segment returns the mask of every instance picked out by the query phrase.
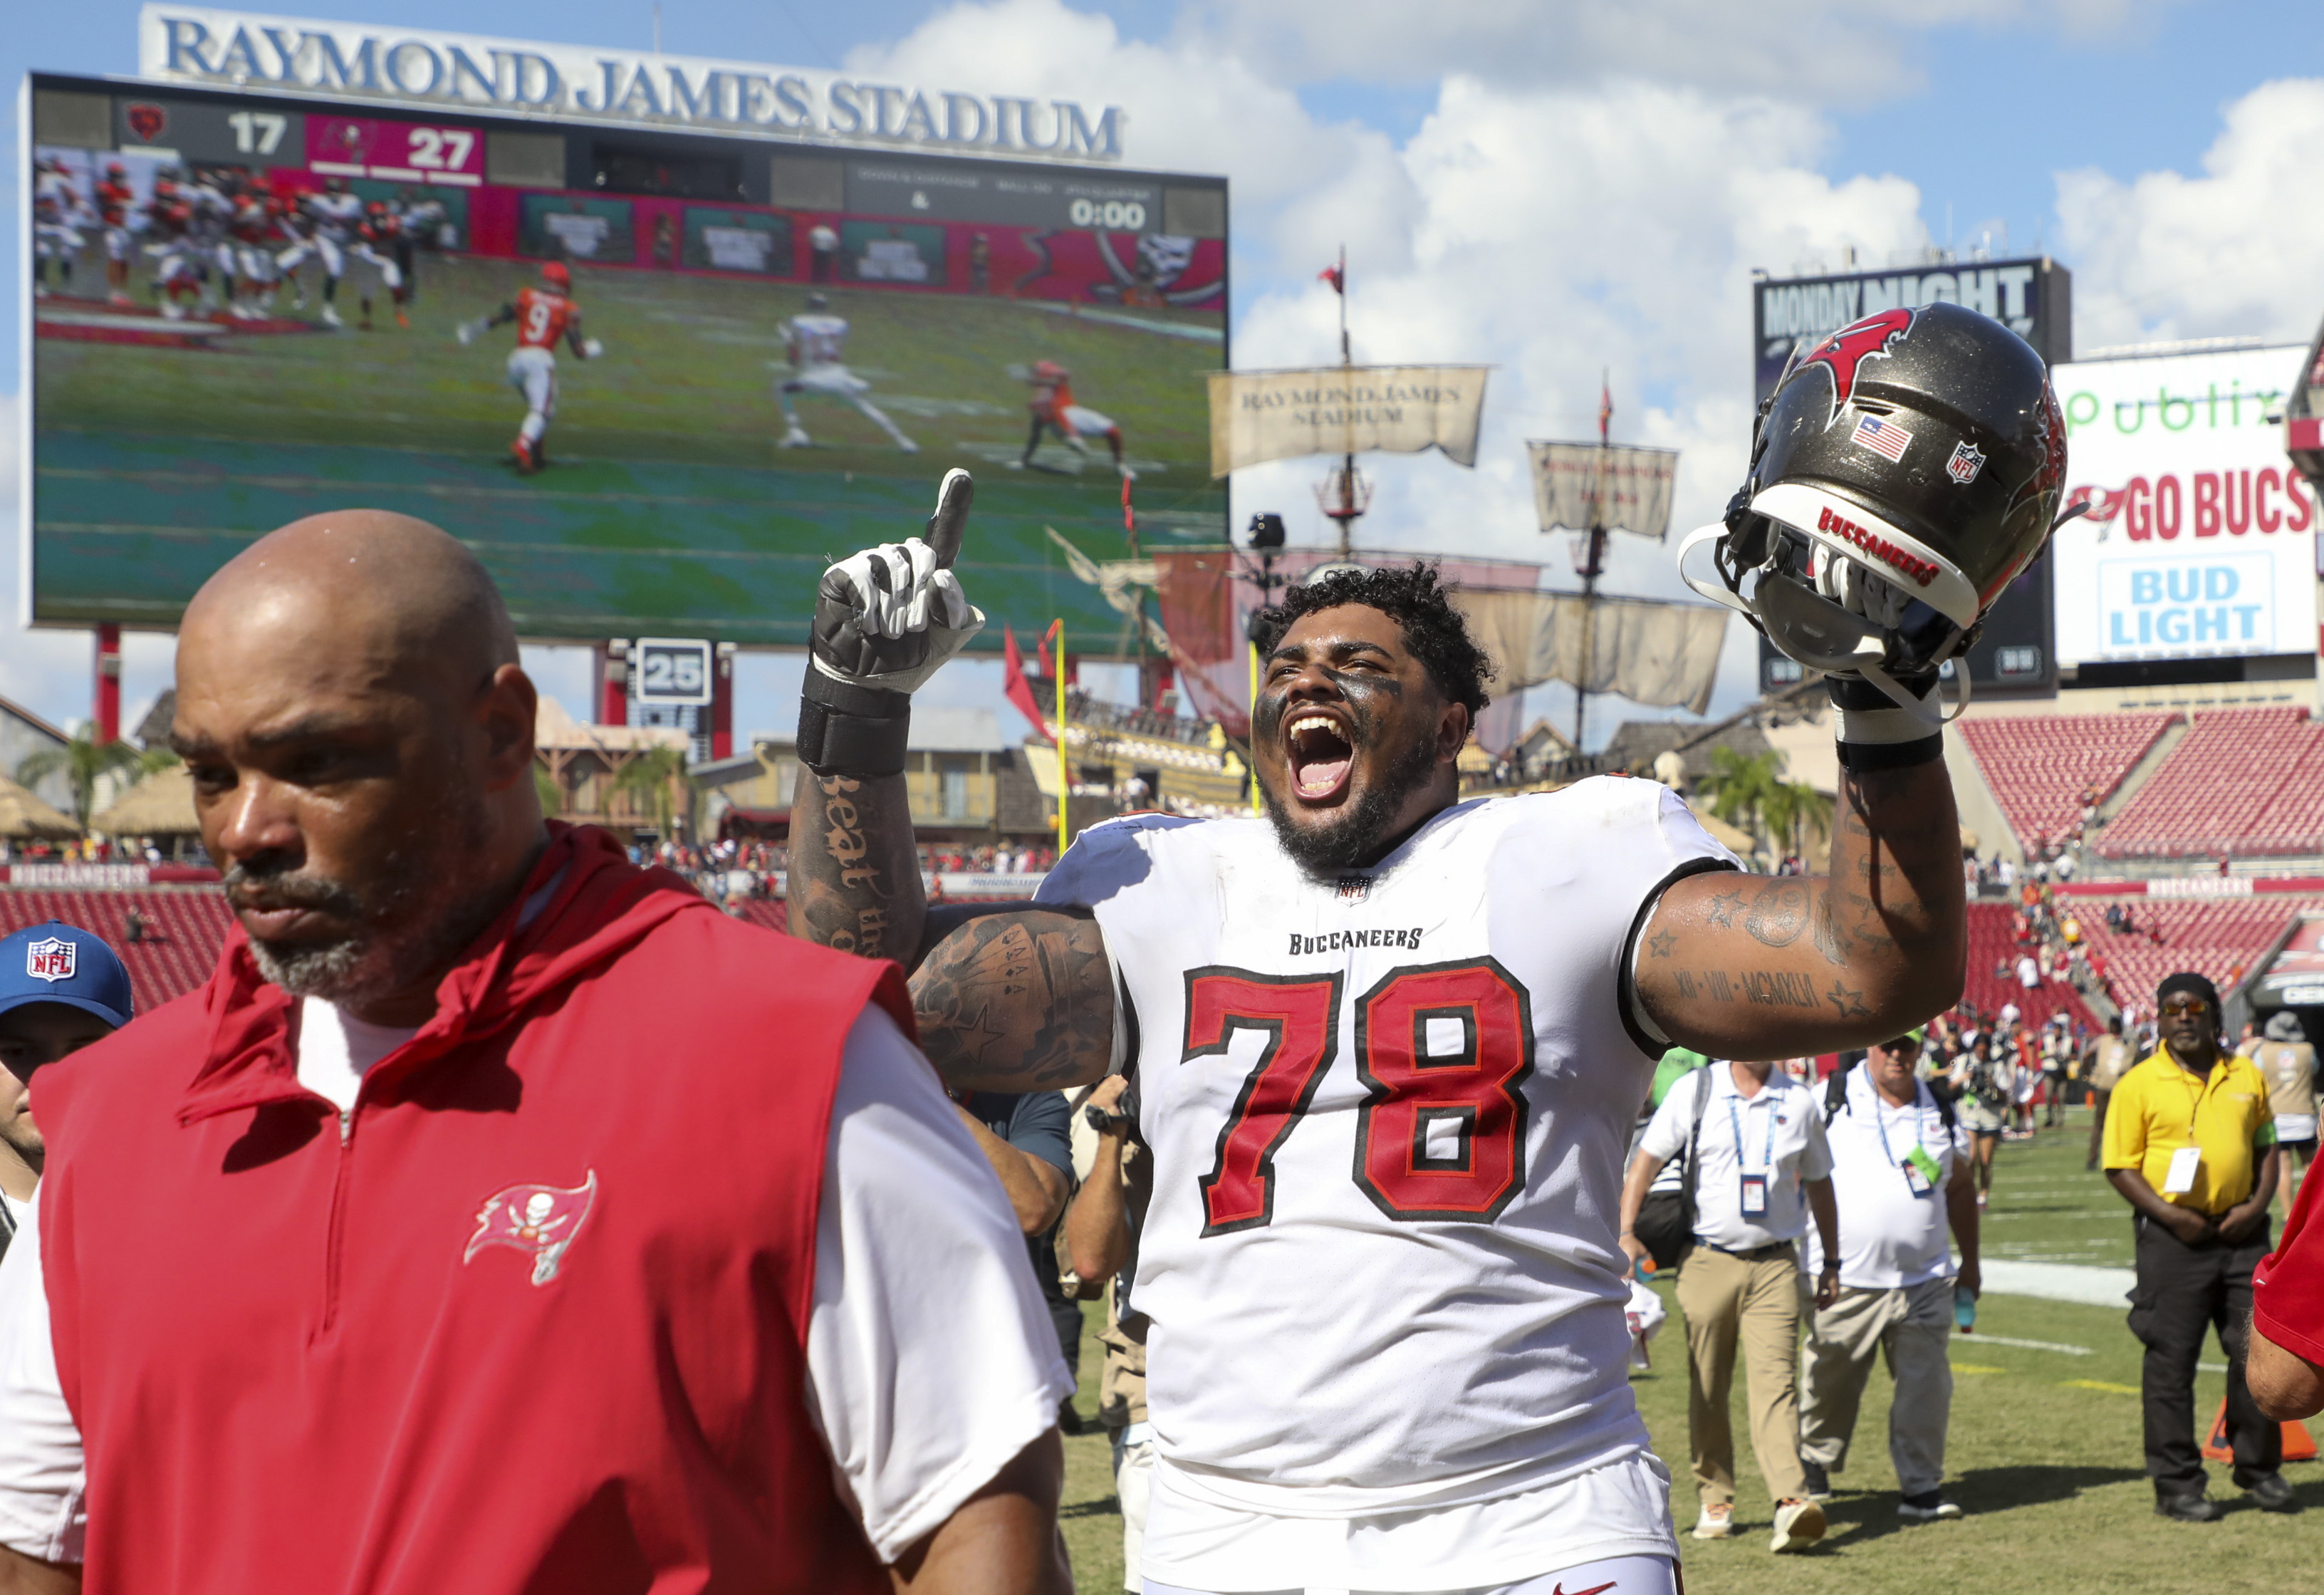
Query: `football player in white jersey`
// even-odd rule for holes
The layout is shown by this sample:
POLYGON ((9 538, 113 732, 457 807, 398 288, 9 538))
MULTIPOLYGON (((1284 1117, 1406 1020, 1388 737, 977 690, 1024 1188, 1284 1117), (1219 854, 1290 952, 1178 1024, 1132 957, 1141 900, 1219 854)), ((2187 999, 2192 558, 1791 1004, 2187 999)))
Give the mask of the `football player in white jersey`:
POLYGON ((881 429, 905 454, 918 453, 918 445, 866 397, 871 385, 844 364, 844 348, 851 327, 846 318, 829 313, 827 296, 817 291, 807 296, 806 311, 780 324, 792 373, 776 384, 776 395, 787 427, 780 447, 808 447, 813 441, 799 421, 795 397, 804 393, 820 394, 847 401, 881 429))
POLYGON ((304 291, 296 276, 298 268, 310 254, 320 260, 324 272, 320 320, 334 328, 344 325, 336 307, 337 292, 346 269, 346 250, 362 222, 365 206, 361 197, 349 190, 344 179, 334 177, 327 179, 322 192, 305 195, 301 203, 307 227, 298 240, 276 259, 280 271, 294 284, 294 308, 304 303, 304 291))
POLYGON ((36 156, 33 215, 33 244, 35 257, 34 296, 49 298, 51 263, 58 266, 59 288, 69 293, 72 270, 85 241, 78 226, 83 206, 60 158, 45 152, 36 156))
MULTIPOLYGON (((1482 705, 1486 663, 1429 567, 1342 570, 1312 579, 1260 617, 1251 750, 1266 818, 1129 817, 1088 828, 1026 908, 929 910, 921 889, 903 770, 911 694, 982 624, 951 571, 971 493, 964 472, 947 475, 927 537, 856 554, 822 579, 800 717, 789 896, 795 934, 910 965, 923 1049, 955 1088, 1058 1088, 1125 1070, 1156 1168, 1131 1295, 1149 1318, 1148 1406, 1157 1454, 1142 1565, 1148 1591, 1671 1591, 1677 1581, 1667 1488, 1625 1376, 1630 1238, 1618 1234, 1619 1188, 1631 1126, 1665 1047, 1767 1060, 1872 1044, 1957 1001, 1967 958, 1956 811, 1932 706, 1938 669, 1975 625, 1932 605, 2002 587, 2046 539, 2064 482, 2063 421, 2038 357, 1998 324, 1940 305, 1901 385, 1864 386, 1941 451, 1975 425, 1983 489, 1941 497, 1912 462, 1892 476, 1827 444, 1817 486, 1791 474, 1853 394, 1865 342, 1831 391, 1779 388, 1724 538, 1756 537, 1767 580, 1801 581, 1812 539, 1839 595, 1753 613, 1789 647, 1810 647, 1786 615, 1865 639, 1858 664, 1831 660, 1842 788, 1827 876, 1748 877, 1659 783, 1598 777, 1545 795, 1460 801, 1455 761, 1482 705), (1905 601, 1840 545, 1929 577, 1930 604, 1905 601), (1844 502, 1849 518, 1829 544, 1803 529, 1844 502)), ((1792 1544, 1821 1533, 1821 1509, 1796 1502, 1792 1544)))

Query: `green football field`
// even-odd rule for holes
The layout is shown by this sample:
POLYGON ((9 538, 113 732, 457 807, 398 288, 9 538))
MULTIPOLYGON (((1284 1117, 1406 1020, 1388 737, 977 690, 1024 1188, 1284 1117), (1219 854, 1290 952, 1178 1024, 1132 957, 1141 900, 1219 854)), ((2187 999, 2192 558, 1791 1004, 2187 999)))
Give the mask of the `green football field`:
POLYGON ((908 456, 848 404, 810 394, 797 401, 812 447, 785 450, 773 386, 788 370, 777 322, 805 309, 806 287, 577 267, 574 296, 605 356, 586 363, 560 349, 558 402, 542 474, 519 478, 505 460, 524 406, 503 375, 514 330, 505 326, 464 348, 453 328, 504 303, 537 270, 522 263, 425 257, 409 331, 378 308, 374 332, 356 331, 352 281, 340 290, 347 330, 227 335, 202 351, 45 337, 36 339, 35 609, 41 620, 171 624, 195 585, 253 536, 293 517, 336 505, 370 504, 421 515, 473 543, 503 585, 526 635, 583 638, 665 631, 759 645, 799 645, 821 567, 861 545, 917 530, 945 469, 960 465, 977 474, 980 507, 963 560, 988 612, 1027 631, 1064 614, 1075 650, 1113 653, 1124 641, 1122 621, 1069 572, 1046 526, 1100 559, 1125 556, 1120 484, 1100 438, 1085 462, 1049 438, 1029 470, 1016 468, 1027 431, 1026 387, 1010 370, 1054 358, 1073 371, 1075 399, 1119 424, 1138 477, 1134 502, 1147 547, 1221 539, 1226 495, 1208 476, 1204 372, 1222 363, 1218 312, 1066 312, 1041 302, 831 289, 831 309, 853 323, 846 357, 877 403, 920 447, 908 456))
MULTIPOLYGON (((1909 1526, 1896 1519, 1897 1487, 1885 1445, 1890 1381, 1875 1368, 1846 1468, 1835 1474, 1828 1537, 1810 1553, 1774 1556, 1767 1548, 1773 1514, 1750 1452, 1742 1369, 1733 1397, 1738 1474, 1737 1537, 1708 1544, 1687 1537, 1700 1505, 1688 1471, 1687 1378, 1683 1322, 1664 1285, 1671 1318, 1653 1343, 1654 1369, 1631 1379, 1657 1452, 1670 1467, 1687 1595, 1922 1595, 1954 1590, 1999 1595, 2099 1591, 2111 1595, 2188 1595, 2188 1591, 2272 1590, 2296 1582, 2324 1510, 2324 1462, 2287 1463, 2285 1471, 2307 1513, 2294 1518, 2260 1514, 2212 1463, 2211 1494, 2230 1507, 2221 1523, 2191 1526, 2154 1517, 2140 1446, 2140 1351, 2119 1308, 1991 1294, 1981 1303, 1975 1332, 1950 1343, 1955 1383, 1945 1490, 1968 1514, 1959 1521, 1909 1526)), ((2089 1115, 2077 1109, 2069 1129, 2001 1147, 1993 1202, 1983 1227, 1989 1254, 2025 1261, 2130 1266, 2128 1211, 2099 1174, 2083 1170, 2089 1115)), ((1068 1439, 1063 1526, 1083 1595, 1121 1590, 1121 1529, 1105 1438, 1097 1433, 1068 1439)), ((2223 1355, 2215 1340, 2205 1349, 2196 1387, 2197 1409, 2207 1423, 2224 1397, 2223 1355)), ((1093 1326, 1084 1341, 1078 1410, 1093 1419, 1100 1367, 1093 1326)))

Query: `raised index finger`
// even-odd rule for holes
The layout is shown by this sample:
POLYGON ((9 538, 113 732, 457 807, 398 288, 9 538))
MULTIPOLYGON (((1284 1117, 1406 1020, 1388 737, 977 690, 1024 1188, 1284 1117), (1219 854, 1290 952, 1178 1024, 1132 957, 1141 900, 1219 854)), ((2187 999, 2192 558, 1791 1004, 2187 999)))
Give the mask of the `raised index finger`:
POLYGON ((925 540, 936 556, 935 569, 951 568, 960 550, 973 495, 973 477, 966 470, 954 467, 947 472, 940 485, 938 507, 928 521, 925 540))

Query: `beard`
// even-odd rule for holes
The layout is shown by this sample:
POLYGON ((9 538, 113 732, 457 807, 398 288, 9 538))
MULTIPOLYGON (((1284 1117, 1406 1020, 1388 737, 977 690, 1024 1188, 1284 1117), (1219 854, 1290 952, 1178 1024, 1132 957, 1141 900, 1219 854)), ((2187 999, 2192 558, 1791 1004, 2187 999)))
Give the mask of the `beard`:
POLYGON ((481 796, 465 804, 447 803, 421 827, 421 840, 392 850, 383 858, 375 879, 359 887, 295 869, 239 862, 226 871, 222 883, 230 901, 268 908, 296 907, 329 914, 349 927, 335 936, 286 941, 248 940, 253 959, 264 979, 294 996, 317 998, 355 1010, 401 992, 457 955, 500 910, 500 900, 472 897, 473 872, 462 867, 482 846, 490 828, 481 796))
POLYGON ((1305 873, 1319 880, 1370 866, 1380 856, 1407 798, 1434 777, 1437 761, 1434 736, 1421 734, 1373 780, 1366 783, 1360 795, 1328 822, 1318 824, 1296 821, 1286 802, 1261 785, 1261 796, 1281 847, 1305 873))

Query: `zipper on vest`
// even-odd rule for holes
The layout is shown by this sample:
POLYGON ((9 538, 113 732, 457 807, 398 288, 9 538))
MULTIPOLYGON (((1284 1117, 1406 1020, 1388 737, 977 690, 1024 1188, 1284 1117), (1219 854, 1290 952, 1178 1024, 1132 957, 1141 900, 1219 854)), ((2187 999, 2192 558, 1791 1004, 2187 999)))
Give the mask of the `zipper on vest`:
POLYGON ((353 1122, 353 1107, 339 1110, 340 1154, 327 1222, 323 1309, 317 1340, 327 1340, 334 1334, 339 1301, 344 1222, 351 1176, 353 1122))

